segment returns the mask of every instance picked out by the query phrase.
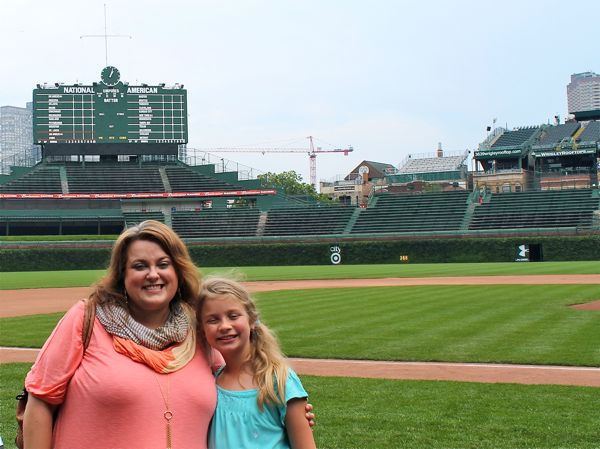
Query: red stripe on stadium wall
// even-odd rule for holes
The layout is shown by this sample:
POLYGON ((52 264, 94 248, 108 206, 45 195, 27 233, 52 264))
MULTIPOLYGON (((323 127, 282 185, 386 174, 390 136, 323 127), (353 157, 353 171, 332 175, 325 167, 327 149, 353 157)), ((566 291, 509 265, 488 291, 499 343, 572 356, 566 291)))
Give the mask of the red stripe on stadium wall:
POLYGON ((108 193, 90 194, 84 193, 62 194, 28 193, 17 194, 5 193, 0 193, 0 199, 134 199, 157 198, 181 198, 204 197, 220 197, 243 196, 252 196, 275 195, 277 190, 238 190, 236 191, 219 191, 197 192, 173 192, 155 193, 151 192, 147 193, 108 193))

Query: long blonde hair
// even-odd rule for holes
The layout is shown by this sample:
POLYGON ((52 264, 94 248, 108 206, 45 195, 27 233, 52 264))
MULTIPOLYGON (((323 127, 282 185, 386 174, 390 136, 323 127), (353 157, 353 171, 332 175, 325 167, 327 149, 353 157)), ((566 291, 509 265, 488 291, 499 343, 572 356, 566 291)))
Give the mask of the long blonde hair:
POLYGON ((125 300, 125 293, 124 278, 129 248, 133 242, 140 240, 155 242, 171 259, 177 275, 178 283, 178 299, 192 306, 195 304, 199 291, 199 274, 197 268, 191 259, 187 248, 179 236, 168 226, 158 221, 152 220, 146 220, 137 225, 123 231, 116 241, 112 250, 110 263, 106 274, 95 286, 90 296, 90 300, 100 303, 118 302, 125 300))
MULTIPOLYGON (((288 368, 276 337, 269 328, 260 321, 258 312, 255 303, 249 293, 242 284, 229 278, 211 276, 203 281, 199 298, 198 308, 199 322, 203 324, 200 317, 204 303, 208 299, 217 299, 221 297, 228 296, 236 298, 247 313, 251 330, 250 337, 250 353, 245 361, 251 368, 254 382, 258 387, 257 401, 259 408, 263 409, 264 404, 281 405, 285 404, 285 385, 287 380, 288 368)), ((199 334, 205 345, 207 345, 203 329, 199 334)))

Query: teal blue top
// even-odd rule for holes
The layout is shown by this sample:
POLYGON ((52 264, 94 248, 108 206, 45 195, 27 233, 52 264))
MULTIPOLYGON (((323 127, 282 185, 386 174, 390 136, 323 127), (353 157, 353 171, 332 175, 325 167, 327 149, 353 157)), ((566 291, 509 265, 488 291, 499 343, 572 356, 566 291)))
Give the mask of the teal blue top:
MULTIPOLYGON (((289 449, 290 446, 285 428, 286 405, 270 406, 265 404, 262 413, 257 404, 257 390, 248 390, 238 391, 226 390, 217 385, 217 405, 209 433, 209 449, 289 449)), ((308 396, 298 376, 292 369, 288 368, 288 376, 285 388, 285 403, 295 398, 307 398, 308 396)), ((220 375, 220 369, 216 375, 220 375)))

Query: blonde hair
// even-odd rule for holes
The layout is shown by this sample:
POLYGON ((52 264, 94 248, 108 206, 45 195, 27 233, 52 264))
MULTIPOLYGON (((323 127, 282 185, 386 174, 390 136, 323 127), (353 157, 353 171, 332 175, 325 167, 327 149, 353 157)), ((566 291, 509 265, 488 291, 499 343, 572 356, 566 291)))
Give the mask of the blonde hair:
MULTIPOLYGON (((257 404, 262 411, 264 404, 281 405, 285 404, 285 385, 287 380, 288 368, 278 342, 273 332, 259 320, 259 315, 255 303, 249 293, 240 282, 227 278, 211 276, 204 280, 199 297, 198 314, 201 315, 204 303, 209 299, 216 299, 227 296, 234 297, 244 308, 248 316, 251 329, 250 338, 250 353, 244 362, 249 364, 252 370, 254 383, 258 386, 257 404)), ((207 345, 203 329, 199 334, 205 345, 207 345)), ((198 321, 202 323, 200 316, 198 321)))
POLYGON ((107 273, 95 286, 90 296, 91 300, 99 304, 104 303, 117 302, 125 300, 125 291, 124 280, 129 248, 133 242, 141 240, 153 242, 159 245, 164 252, 170 257, 177 275, 178 283, 178 299, 192 306, 195 304, 199 291, 199 274, 197 268, 191 259, 187 248, 179 236, 168 226, 158 221, 152 220, 146 220, 135 226, 124 230, 116 241, 113 247, 107 273))

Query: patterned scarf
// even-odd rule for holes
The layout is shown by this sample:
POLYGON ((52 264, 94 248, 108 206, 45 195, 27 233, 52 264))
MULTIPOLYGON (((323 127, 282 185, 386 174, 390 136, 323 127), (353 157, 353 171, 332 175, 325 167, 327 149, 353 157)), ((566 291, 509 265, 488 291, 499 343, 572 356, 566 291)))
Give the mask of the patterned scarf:
POLYGON ((133 360, 147 365, 159 373, 169 373, 182 368, 194 357, 196 346, 196 323, 195 314, 191 306, 178 301, 172 305, 169 315, 165 324, 156 329, 150 329, 134 320, 126 307, 121 304, 106 303, 97 305, 96 315, 107 332, 113 336, 113 347, 117 352, 129 357, 133 360))

